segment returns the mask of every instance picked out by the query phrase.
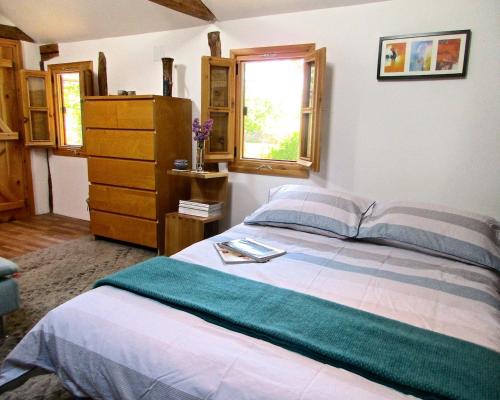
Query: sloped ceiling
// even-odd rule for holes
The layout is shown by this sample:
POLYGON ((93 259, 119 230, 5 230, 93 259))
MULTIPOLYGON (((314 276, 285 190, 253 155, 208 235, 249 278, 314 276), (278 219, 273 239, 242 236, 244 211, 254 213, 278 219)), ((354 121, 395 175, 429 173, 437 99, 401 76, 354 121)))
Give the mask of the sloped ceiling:
MULTIPOLYGON (((192 27, 208 24, 204 21, 163 7, 147 0, 0 0, 0 14, 30 36, 40 43, 59 42, 67 42, 161 31, 192 27)), ((204 0, 205 4, 215 15, 219 21, 308 10, 369 3, 385 0, 204 0)))

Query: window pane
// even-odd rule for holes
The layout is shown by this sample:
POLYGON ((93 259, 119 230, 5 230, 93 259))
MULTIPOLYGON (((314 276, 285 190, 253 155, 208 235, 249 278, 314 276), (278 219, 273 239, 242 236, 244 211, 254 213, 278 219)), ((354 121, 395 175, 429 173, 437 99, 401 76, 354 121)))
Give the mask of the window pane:
POLYGON ((29 107, 47 107, 46 99, 45 82, 44 78, 40 77, 27 77, 28 84, 29 100, 29 107))
POLYGON ((314 86, 315 74, 315 62, 307 62, 305 68, 306 66, 306 77, 304 97, 304 102, 303 107, 312 107, 313 105, 314 86))
POLYGON ((209 148, 210 152, 227 152, 228 138, 228 113, 216 112, 210 112, 210 118, 214 120, 213 130, 210 135, 209 148))
POLYGON ((300 157, 311 158, 311 149, 310 134, 312 130, 312 121, 313 121, 311 113, 304 113, 302 117, 303 118, 302 122, 303 124, 302 128, 301 141, 301 152, 300 157))
POLYGON ((243 87, 243 158, 297 161, 299 150, 300 114, 303 85, 303 59, 288 60, 255 61, 242 63, 244 76, 243 87))
POLYGON ((48 116, 46 111, 30 111, 31 121, 31 130, 32 140, 41 140, 45 141, 50 140, 50 137, 48 125, 48 116))
POLYGON ((62 106, 65 135, 65 145, 72 146, 83 146, 82 131, 81 113, 80 90, 80 73, 63 73, 61 76, 62 102, 62 106))
POLYGON ((228 86, 229 68, 227 67, 211 66, 210 83, 210 107, 228 107, 228 98, 229 96, 228 92, 229 88, 228 86))

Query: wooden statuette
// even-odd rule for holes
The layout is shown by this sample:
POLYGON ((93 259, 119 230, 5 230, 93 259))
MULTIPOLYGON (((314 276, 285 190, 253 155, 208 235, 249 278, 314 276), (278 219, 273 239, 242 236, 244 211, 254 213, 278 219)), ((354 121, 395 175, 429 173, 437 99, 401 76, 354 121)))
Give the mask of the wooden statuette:
POLYGON ((208 43, 210 48, 211 56, 214 57, 221 57, 221 51, 220 32, 218 31, 214 31, 207 34, 208 38, 208 43))
POLYGON ((172 88, 173 82, 172 73, 173 63, 174 59, 165 57, 166 58, 162 58, 163 68, 163 95, 169 97, 173 96, 172 95, 172 88))
POLYGON ((107 77, 107 73, 106 58, 103 52, 99 52, 98 63, 98 83, 99 95, 102 96, 107 96, 108 94, 107 77))

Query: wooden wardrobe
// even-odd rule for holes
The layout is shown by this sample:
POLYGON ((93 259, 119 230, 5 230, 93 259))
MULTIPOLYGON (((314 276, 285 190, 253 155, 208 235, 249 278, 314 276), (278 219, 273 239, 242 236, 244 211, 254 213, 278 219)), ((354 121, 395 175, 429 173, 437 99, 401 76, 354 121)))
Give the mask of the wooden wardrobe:
POLYGON ((164 254, 165 213, 178 209, 178 201, 189 192, 189 182, 167 174, 167 170, 172 168, 174 159, 184 159, 191 160, 192 145, 191 130, 191 101, 187 99, 148 95, 143 96, 92 96, 84 98, 83 110, 85 151, 88 157, 89 201, 91 224, 91 231, 95 235, 133 243, 158 249, 159 254, 164 254))
POLYGON ((0 38, 0 222, 27 217, 34 212, 34 206, 29 149, 23 145, 23 137, 22 106, 19 73, 23 66, 21 42, 19 41, 0 38))

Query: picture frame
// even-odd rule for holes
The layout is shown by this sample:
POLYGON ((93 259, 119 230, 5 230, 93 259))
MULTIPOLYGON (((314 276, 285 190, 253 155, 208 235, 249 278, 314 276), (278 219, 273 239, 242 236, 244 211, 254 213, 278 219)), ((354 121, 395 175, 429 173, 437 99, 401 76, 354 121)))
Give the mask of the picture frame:
POLYGON ((467 70, 471 34, 471 30, 448 31, 414 34, 380 37, 379 42, 377 80, 405 80, 422 79, 465 78, 467 70))

